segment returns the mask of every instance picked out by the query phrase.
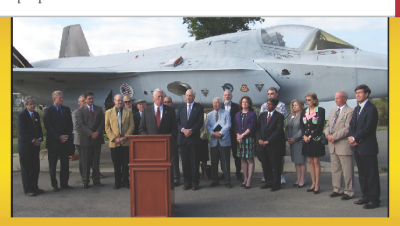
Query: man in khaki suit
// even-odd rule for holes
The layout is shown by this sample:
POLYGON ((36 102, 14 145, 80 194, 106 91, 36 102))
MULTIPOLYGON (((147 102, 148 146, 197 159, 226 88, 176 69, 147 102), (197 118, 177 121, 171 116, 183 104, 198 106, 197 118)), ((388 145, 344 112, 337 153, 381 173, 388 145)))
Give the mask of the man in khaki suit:
POLYGON ((332 197, 336 197, 341 196, 341 200, 350 200, 354 194, 353 188, 354 180, 353 182, 354 174, 353 155, 347 138, 349 135, 349 128, 353 113, 353 109, 346 104, 349 95, 344 91, 340 91, 335 94, 335 101, 338 107, 331 111, 327 122, 324 131, 329 142, 329 149, 331 161, 332 179, 334 190, 329 196, 332 197), (341 189, 342 174, 344 175, 345 189, 341 189))
POLYGON ((128 135, 131 135, 134 130, 134 124, 133 115, 131 110, 123 106, 123 98, 121 94, 117 94, 114 98, 115 107, 112 108, 106 111, 105 120, 105 130, 108 136, 109 140, 109 146, 111 150, 111 155, 114 166, 115 182, 114 189, 119 189, 121 186, 121 174, 122 176, 122 185, 129 189, 130 187, 129 179, 128 174, 129 169, 128 165, 129 161, 129 142, 128 135), (122 173, 121 170, 121 164, 122 166, 122 173))

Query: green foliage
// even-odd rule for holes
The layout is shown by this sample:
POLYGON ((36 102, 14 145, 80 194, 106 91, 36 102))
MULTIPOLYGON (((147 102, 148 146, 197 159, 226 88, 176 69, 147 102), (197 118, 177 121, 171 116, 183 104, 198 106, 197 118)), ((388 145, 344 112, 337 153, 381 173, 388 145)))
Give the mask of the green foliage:
POLYGON ((371 99, 370 101, 377 107, 378 111, 378 126, 387 126, 388 124, 388 99, 387 97, 383 97, 379 99, 371 99))
POLYGON ((380 171, 384 172, 388 172, 388 167, 386 166, 382 166, 378 168, 380 168, 380 171))
POLYGON ((263 23, 262 22, 266 21, 260 17, 183 17, 183 24, 187 24, 188 32, 190 33, 190 37, 195 37, 196 40, 198 40, 213 36, 241 31, 251 30, 247 24, 251 23, 255 24, 257 22, 263 23))

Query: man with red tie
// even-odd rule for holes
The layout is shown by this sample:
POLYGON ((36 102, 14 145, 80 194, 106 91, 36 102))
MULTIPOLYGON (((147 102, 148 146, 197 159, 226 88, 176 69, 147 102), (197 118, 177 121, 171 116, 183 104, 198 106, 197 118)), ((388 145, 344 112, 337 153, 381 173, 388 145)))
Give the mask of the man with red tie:
POLYGON ((82 164, 82 176, 83 188, 85 189, 89 188, 89 183, 90 167, 93 157, 93 184, 99 187, 103 187, 103 184, 100 183, 100 171, 99 167, 100 159, 101 146, 104 142, 103 132, 105 120, 103 111, 101 107, 93 104, 94 102, 94 94, 88 90, 84 95, 86 104, 77 110, 77 121, 78 129, 80 136, 80 140, 82 164))
POLYGON ((31 96, 26 96, 24 101, 26 108, 18 114, 17 122, 18 128, 18 148, 21 170, 22 182, 25 195, 30 196, 35 196, 44 193, 44 191, 38 187, 38 182, 40 167, 39 153, 40 149, 40 144, 43 140, 43 135, 40 120, 39 113, 35 111, 34 112, 36 99, 31 96))

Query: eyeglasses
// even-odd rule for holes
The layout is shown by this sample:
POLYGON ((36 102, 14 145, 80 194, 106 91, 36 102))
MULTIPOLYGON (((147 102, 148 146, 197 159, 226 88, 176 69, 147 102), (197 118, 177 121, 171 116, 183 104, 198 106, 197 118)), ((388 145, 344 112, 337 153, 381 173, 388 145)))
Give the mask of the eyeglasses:
POLYGON ((306 99, 306 101, 312 101, 312 99, 306 99))
POLYGON ((164 101, 164 103, 171 103, 171 101, 164 101))
POLYGON ((126 101, 123 103, 130 103, 130 101, 126 101))

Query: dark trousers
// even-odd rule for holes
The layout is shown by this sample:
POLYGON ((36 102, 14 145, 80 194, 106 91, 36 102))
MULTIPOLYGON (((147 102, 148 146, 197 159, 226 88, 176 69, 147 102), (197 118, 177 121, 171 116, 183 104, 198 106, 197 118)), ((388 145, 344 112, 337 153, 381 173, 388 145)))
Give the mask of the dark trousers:
POLYGON ((114 168, 115 181, 115 185, 119 186, 121 182, 121 177, 122 179, 122 184, 127 185, 129 185, 129 169, 128 165, 129 161, 129 146, 121 146, 114 148, 110 148, 111 152, 111 157, 113 162, 114 168))
POLYGON ((79 157, 82 158, 82 180, 83 184, 88 184, 90 181, 89 177, 90 173, 90 167, 93 160, 93 171, 92 176, 93 180, 93 184, 99 183, 100 181, 100 174, 99 167, 100 159, 101 145, 92 145, 94 146, 85 147, 81 146, 81 154, 83 154, 79 157))
POLYGON ((38 147, 38 151, 34 150, 34 151, 30 150, 26 153, 22 155, 19 156, 22 182, 24 191, 25 193, 32 192, 36 191, 38 188, 38 181, 40 168, 39 149, 38 147))
POLYGON ((224 183, 230 183, 230 146, 222 147, 218 141, 217 145, 215 147, 211 147, 210 149, 211 161, 211 177, 213 181, 219 183, 218 172, 218 164, 219 158, 221 161, 221 166, 223 171, 224 179, 224 183))
POLYGON ((174 156, 175 158, 173 163, 174 165, 174 182, 178 182, 179 184, 180 180, 180 176, 179 163, 179 154, 178 147, 176 147, 174 151, 175 151, 175 155, 174 156))
POLYGON ((282 158, 282 153, 273 151, 272 150, 268 151, 266 147, 263 147, 262 159, 261 163, 262 163, 263 172, 265 180, 267 185, 272 185, 273 188, 281 188, 281 179, 280 174, 281 176, 282 158))
POLYGON ((180 148, 182 163, 183 174, 184 180, 185 185, 198 185, 199 183, 199 179, 200 175, 199 170, 199 145, 189 144, 183 144, 185 145, 180 145, 180 148))
POLYGON ((60 185, 63 186, 68 185, 69 175, 69 157, 67 149, 63 145, 60 149, 56 149, 48 148, 48 158, 50 175, 51 183, 52 187, 57 187, 58 183, 57 179, 56 178, 56 170, 57 166, 58 158, 60 159, 60 185))
POLYGON ((82 178, 82 160, 81 153, 81 149, 80 145, 76 145, 76 148, 78 152, 79 158, 79 171, 82 178))
POLYGON ((359 181, 362 194, 363 194, 362 199, 367 200, 371 203, 378 204, 380 203, 380 180, 379 175, 377 155, 359 155, 357 151, 354 152, 354 157, 357 165, 359 177, 359 181))
POLYGON ((240 174, 241 170, 241 157, 238 157, 237 154, 237 145, 236 134, 231 135, 231 143, 232 157, 233 155, 236 171, 236 175, 240 174))

